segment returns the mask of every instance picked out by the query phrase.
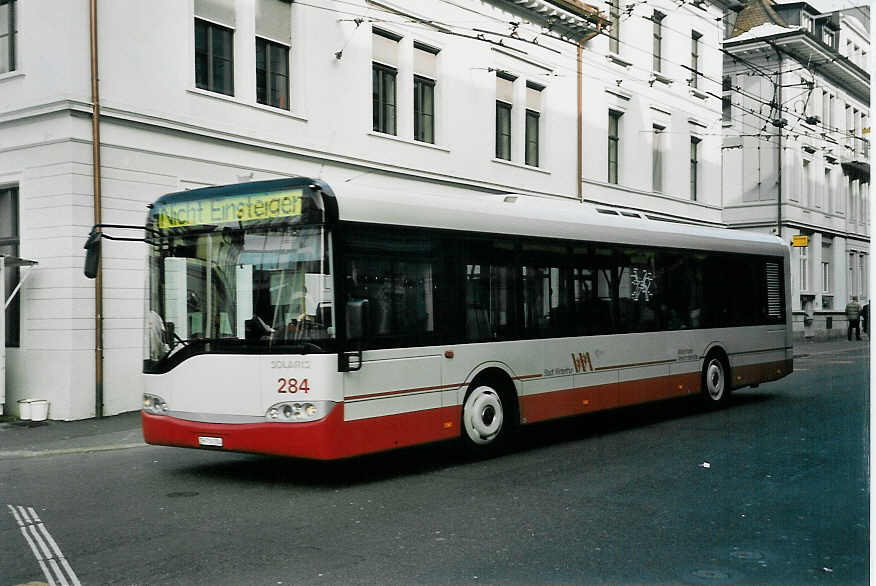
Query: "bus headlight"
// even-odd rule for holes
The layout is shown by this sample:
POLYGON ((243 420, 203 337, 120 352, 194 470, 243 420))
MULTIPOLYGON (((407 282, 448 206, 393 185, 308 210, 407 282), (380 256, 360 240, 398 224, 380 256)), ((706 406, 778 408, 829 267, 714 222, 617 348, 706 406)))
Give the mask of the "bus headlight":
POLYGON ((149 413, 160 415, 165 414, 168 410, 166 402, 159 396, 148 394, 143 394, 143 410, 149 413))
POLYGON ((268 421, 277 422, 302 422, 315 421, 323 418, 329 414, 335 403, 331 401, 299 401, 297 402, 285 402, 272 405, 266 412, 265 417, 268 421))

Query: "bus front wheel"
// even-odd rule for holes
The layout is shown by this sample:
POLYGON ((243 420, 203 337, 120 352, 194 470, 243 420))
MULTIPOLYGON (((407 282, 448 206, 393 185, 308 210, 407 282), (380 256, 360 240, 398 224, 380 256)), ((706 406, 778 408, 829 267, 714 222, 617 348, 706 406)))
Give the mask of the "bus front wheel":
POLYGON ((469 452, 475 455, 486 455, 494 453, 504 440, 509 426, 506 420, 506 410, 499 392, 490 386, 486 385, 480 385, 470 390, 467 395, 463 404, 462 416, 463 438, 464 443, 469 452))
POLYGON ((713 353, 708 356, 704 363, 702 375, 703 398, 708 405, 715 406, 722 406, 728 401, 730 393, 729 378, 729 370, 725 361, 721 355, 717 353, 713 353))

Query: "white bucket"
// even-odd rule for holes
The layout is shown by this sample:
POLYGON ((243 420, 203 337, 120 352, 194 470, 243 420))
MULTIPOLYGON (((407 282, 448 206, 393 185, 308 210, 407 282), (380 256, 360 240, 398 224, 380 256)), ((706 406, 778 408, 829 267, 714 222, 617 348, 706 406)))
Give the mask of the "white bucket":
POLYGON ((30 420, 32 416, 31 405, 31 399, 22 399, 17 401, 19 410, 19 419, 24 420, 30 420))
POLYGON ((49 407, 49 403, 47 400, 33 399, 30 403, 30 413, 32 421, 46 421, 49 407))

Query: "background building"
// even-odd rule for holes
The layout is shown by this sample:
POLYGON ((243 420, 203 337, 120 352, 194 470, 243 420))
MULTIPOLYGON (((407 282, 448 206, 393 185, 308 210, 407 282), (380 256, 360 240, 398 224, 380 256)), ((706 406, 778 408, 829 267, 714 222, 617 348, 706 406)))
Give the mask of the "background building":
POLYGON ((795 329, 801 337, 829 337, 846 335, 845 304, 855 295, 864 303, 869 298, 870 194, 869 144, 870 62, 869 6, 830 12, 819 11, 815 4, 782 0, 752 0, 737 18, 731 37, 725 41, 724 76, 724 220, 732 227, 773 232, 790 242, 793 236, 808 235, 808 245, 795 247, 792 252, 793 302, 795 329))
POLYGON ((677 221, 721 226, 721 17, 740 6, 736 1, 680 3, 668 1, 598 3, 592 7, 575 0, 444 0, 359 2, 259 0, 104 0, 63 2, 0 0, 0 252, 37 260, 40 264, 7 315, 7 407, 25 396, 51 400, 51 419, 76 419, 137 409, 141 399, 142 318, 145 244, 104 241, 101 312, 96 320, 95 283, 82 277, 84 240, 97 216, 105 223, 143 224, 147 204, 168 191, 296 175, 322 177, 339 192, 360 186, 462 197, 511 192, 596 201, 630 208, 677 221), (96 79, 93 75, 90 6, 96 7, 96 79))

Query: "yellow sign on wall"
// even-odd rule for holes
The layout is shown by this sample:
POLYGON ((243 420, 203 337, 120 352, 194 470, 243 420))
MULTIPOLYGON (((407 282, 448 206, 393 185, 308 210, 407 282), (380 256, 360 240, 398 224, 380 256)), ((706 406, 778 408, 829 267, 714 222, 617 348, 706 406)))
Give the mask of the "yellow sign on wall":
POLYGON ((249 194, 232 197, 163 203, 157 204, 158 228, 163 229, 177 227, 201 225, 300 216, 302 212, 302 189, 249 194))
POLYGON ((808 247, 809 241, 809 235, 796 235, 792 237, 792 246, 797 247, 808 247))

